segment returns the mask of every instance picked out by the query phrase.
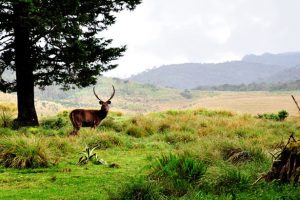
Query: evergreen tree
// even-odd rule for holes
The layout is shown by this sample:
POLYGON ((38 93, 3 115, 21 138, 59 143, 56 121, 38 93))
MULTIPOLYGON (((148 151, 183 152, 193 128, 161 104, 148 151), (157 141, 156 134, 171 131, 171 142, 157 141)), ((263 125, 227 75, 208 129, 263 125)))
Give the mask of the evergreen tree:
POLYGON ((96 83, 97 76, 103 72, 117 67, 112 62, 121 56, 125 50, 125 46, 112 48, 110 45, 112 40, 101 37, 100 33, 115 22, 115 14, 125 9, 133 10, 142 0, 32 0, 0 0, 0 90, 4 92, 17 92, 18 110, 18 116, 17 121, 20 126, 33 125, 38 125, 38 121, 34 103, 34 86, 38 86, 41 88, 54 84, 61 85, 63 89, 68 89, 73 85, 80 87, 85 87, 96 83), (6 71, 12 71, 17 75, 15 80, 5 80, 2 74, 6 71))

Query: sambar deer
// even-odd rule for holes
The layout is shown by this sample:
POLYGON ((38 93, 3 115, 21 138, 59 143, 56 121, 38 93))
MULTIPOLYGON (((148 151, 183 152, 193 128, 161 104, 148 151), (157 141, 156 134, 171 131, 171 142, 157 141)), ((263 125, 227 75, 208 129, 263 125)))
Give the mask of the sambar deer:
POLYGON ((87 127, 96 128, 100 123, 107 116, 109 109, 109 107, 111 103, 111 99, 114 97, 115 93, 115 89, 113 85, 112 84, 113 90, 113 92, 110 98, 106 101, 102 101, 98 96, 95 91, 95 87, 93 87, 93 91, 95 96, 99 101, 100 106, 101 104, 101 109, 99 110, 76 109, 71 112, 69 116, 72 123, 74 129, 71 133, 71 135, 77 135, 81 127, 87 127))

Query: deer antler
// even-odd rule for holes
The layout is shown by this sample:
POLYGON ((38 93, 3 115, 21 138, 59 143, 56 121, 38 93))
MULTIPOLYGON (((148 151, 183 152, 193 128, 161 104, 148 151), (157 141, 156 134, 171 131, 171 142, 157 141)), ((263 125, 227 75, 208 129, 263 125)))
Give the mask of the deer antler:
POLYGON ((114 97, 115 93, 115 89, 113 85, 112 84, 113 90, 113 92, 111 96, 107 101, 109 101, 114 97))
POLYGON ((99 101, 102 101, 98 96, 95 91, 95 87, 94 85, 93 90, 94 94, 99 101))

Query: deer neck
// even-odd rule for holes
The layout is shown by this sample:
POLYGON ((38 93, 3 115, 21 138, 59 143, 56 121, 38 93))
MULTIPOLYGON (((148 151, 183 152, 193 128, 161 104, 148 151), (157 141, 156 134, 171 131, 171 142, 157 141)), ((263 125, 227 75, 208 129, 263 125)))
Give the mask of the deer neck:
POLYGON ((100 118, 104 119, 107 115, 108 113, 108 111, 104 110, 100 109, 102 110, 99 110, 99 114, 100 118))

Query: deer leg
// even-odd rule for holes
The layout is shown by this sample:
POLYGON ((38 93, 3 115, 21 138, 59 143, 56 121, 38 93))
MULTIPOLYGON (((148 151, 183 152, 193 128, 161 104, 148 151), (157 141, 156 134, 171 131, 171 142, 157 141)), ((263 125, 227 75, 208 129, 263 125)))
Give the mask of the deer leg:
POLYGON ((79 125, 74 124, 73 127, 73 131, 69 134, 72 135, 78 135, 78 133, 80 129, 81 126, 79 125))

